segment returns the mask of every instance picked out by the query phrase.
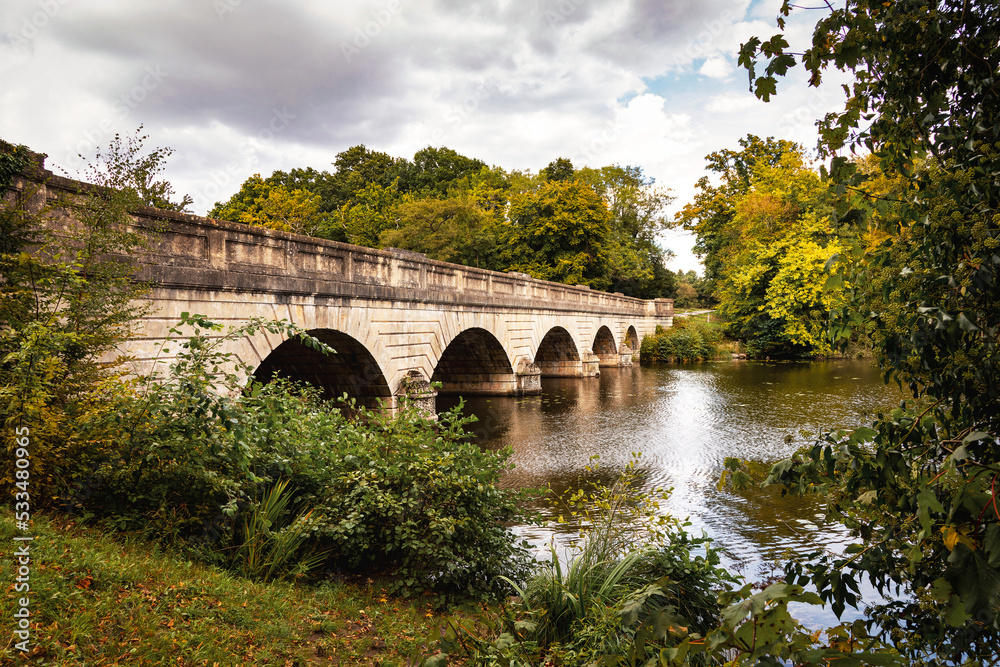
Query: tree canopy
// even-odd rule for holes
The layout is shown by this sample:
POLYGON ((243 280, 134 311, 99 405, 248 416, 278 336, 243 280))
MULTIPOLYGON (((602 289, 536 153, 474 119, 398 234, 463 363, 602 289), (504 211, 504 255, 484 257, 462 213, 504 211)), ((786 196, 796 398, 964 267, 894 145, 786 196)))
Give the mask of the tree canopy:
POLYGON ((228 202, 216 203, 209 216, 373 247, 395 247, 422 252, 434 259, 503 271, 522 271, 538 278, 609 289, 644 298, 672 297, 676 289, 676 277, 664 264, 673 254, 659 246, 656 235, 666 227, 664 208, 673 200, 666 189, 655 186, 639 167, 618 165, 576 169, 570 160, 559 157, 537 173, 508 171, 444 147, 427 147, 416 152, 411 161, 357 145, 336 155, 333 172, 304 168, 274 172, 270 177, 252 176, 228 202))
MULTIPOLYGON (((832 332, 839 340, 861 326, 870 326, 877 355, 887 377, 910 390, 914 400, 883 416, 869 428, 825 435, 812 449, 774 467, 768 479, 794 493, 825 493, 831 513, 854 531, 860 541, 841 557, 819 554, 793 560, 785 571, 791 582, 812 583, 837 612, 857 601, 858 581, 866 578, 889 600, 874 607, 864 627, 890 642, 911 664, 995 664, 1000 657, 1000 516, 996 506, 1000 441, 1000 280, 1000 5, 988 1, 944 0, 934 3, 849 0, 839 7, 830 6, 816 25, 811 46, 801 54, 791 53, 783 32, 765 41, 755 37, 742 47, 741 62, 749 71, 751 88, 765 101, 776 93, 778 78, 801 62, 816 87, 830 68, 854 74, 843 111, 829 114, 820 124, 820 151, 831 160, 827 172, 833 193, 837 195, 836 225, 859 232, 830 263, 836 272, 829 282, 845 286, 846 303, 832 312, 832 332), (869 160, 854 159, 843 150, 870 152, 869 160)), ((795 6, 785 1, 779 19, 780 28, 795 6)))

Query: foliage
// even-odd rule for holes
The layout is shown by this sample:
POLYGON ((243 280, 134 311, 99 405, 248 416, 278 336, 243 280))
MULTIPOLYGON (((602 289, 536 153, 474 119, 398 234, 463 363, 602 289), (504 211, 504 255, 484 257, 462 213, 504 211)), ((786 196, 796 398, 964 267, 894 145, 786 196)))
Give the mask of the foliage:
MULTIPOLYGON (((405 601, 390 595, 378 582, 334 580, 315 585, 300 581, 255 582, 197 562, 133 535, 110 534, 38 512, 33 517, 31 552, 31 652, 25 656, 13 646, 16 639, 9 632, 0 643, 0 665, 24 664, 69 667, 84 664, 173 664, 264 665, 309 664, 335 657, 345 665, 411 665, 427 652, 438 617, 427 601, 405 601)), ((1 510, 0 539, 9 546, 17 532, 11 511, 1 510)), ((0 595, 0 617, 13 619, 19 594, 0 595)))
POLYGON ((715 592, 732 579, 719 565, 718 554, 708 546, 708 538, 690 538, 679 523, 659 513, 659 502, 664 496, 662 490, 641 493, 635 489, 640 479, 635 459, 612 486, 596 485, 561 498, 566 511, 580 521, 582 542, 565 566, 553 548, 552 560, 519 589, 520 598, 511 608, 505 608, 487 633, 459 620, 452 621, 441 648, 447 652, 468 654, 476 664, 526 665, 531 664, 645 664, 660 648, 677 643, 690 626, 703 631, 715 627, 721 618, 715 592))
POLYGON ((688 228, 695 230, 706 250, 706 267, 710 264, 720 313, 729 323, 728 332, 746 343, 748 355, 762 357, 789 357, 822 355, 831 352, 826 335, 827 315, 841 303, 843 285, 832 286, 827 280, 827 260, 843 248, 830 220, 833 207, 818 174, 805 165, 800 149, 786 142, 763 142, 751 135, 740 143, 746 147, 740 154, 727 151, 709 157, 724 174, 724 184, 716 189, 701 182, 702 191, 680 216, 688 228))
POLYGON ((592 285, 643 298, 672 297, 676 289, 676 276, 664 266, 673 253, 658 246, 657 233, 665 228, 664 208, 673 198, 633 165, 575 169, 569 159, 559 158, 535 175, 518 171, 508 172, 445 147, 427 147, 416 152, 410 161, 357 145, 337 154, 334 173, 309 168, 275 172, 265 180, 256 174, 226 203, 217 203, 210 216, 312 234, 319 237, 373 247, 394 247, 418 251, 434 259, 501 271, 521 271, 544 279, 592 285))
POLYGON ((0 191, 6 193, 6 189, 10 186, 14 178, 20 174, 30 163, 29 152, 26 146, 11 144, 0 139, 0 191))
POLYGON ((412 161, 401 161, 397 173, 400 180, 400 188, 402 192, 441 197, 446 196, 454 182, 464 178, 476 175, 487 166, 483 161, 464 156, 451 149, 444 147, 437 148, 429 146, 416 152, 412 161))
POLYGON ((377 413, 366 413, 363 421, 338 424, 340 442, 323 467, 323 488, 305 498, 320 514, 315 533, 322 546, 332 548, 337 563, 350 569, 389 573, 393 578, 392 591, 411 595, 428 590, 455 597, 480 597, 504 590, 500 574, 517 581, 524 578, 532 561, 526 544, 518 543, 506 525, 529 518, 519 509, 518 499, 524 494, 498 489, 496 483, 508 466, 509 451, 488 452, 469 442, 457 409, 440 415, 435 427, 413 405, 391 418, 377 413))
MULTIPOLYGON (((175 195, 172 185, 167 180, 156 180, 164 170, 166 161, 174 152, 172 148, 157 147, 145 153, 144 145, 149 137, 141 133, 144 126, 140 125, 133 136, 122 137, 116 133, 106 149, 97 148, 94 160, 81 156, 86 166, 83 175, 83 181, 133 197, 129 211, 137 205, 143 205, 171 211, 188 212, 193 200, 190 195, 184 195, 179 202, 172 199, 175 195)), ((116 197, 105 191, 104 197, 116 197)))
POLYGON ((521 495, 495 487, 510 452, 485 452, 468 441, 458 410, 440 415, 437 422, 429 421, 413 405, 394 416, 351 406, 351 418, 313 392, 278 381, 243 392, 244 379, 250 371, 222 346, 258 331, 294 336, 326 353, 334 352, 289 323, 254 320, 226 331, 201 317, 185 314, 181 326, 193 328, 193 334, 180 343, 167 375, 144 378, 136 398, 125 402, 116 445, 105 453, 86 497, 77 498, 78 507, 121 529, 134 529, 246 575, 267 578, 303 572, 319 561, 310 553, 322 549, 327 565, 393 577, 392 591, 413 595, 429 589, 446 596, 481 597, 499 591, 498 575, 522 579, 531 561, 525 546, 518 543, 506 525, 527 519, 517 503, 521 495))
MULTIPOLYGON (((142 156, 144 136, 123 142, 117 135, 107 150, 98 152, 99 162, 87 162, 86 176, 95 185, 61 203, 74 211, 75 224, 52 222, 49 207, 32 207, 31 191, 4 197, 0 219, 6 242, 0 261, 4 281, 0 295, 0 420, 4 424, 3 449, 12 460, 15 427, 28 427, 32 437, 32 492, 55 503, 65 500, 69 490, 87 476, 100 447, 95 444, 113 437, 118 415, 119 399, 129 391, 119 369, 105 360, 130 333, 143 308, 137 300, 144 294, 144 287, 133 280, 131 264, 125 260, 143 246, 143 239, 130 229, 130 211, 148 202, 143 192, 160 169, 165 149, 156 149, 150 155, 142 156), (70 473, 65 466, 70 460, 76 464, 70 473)), ((13 470, 6 470, 1 479, 4 490, 13 482, 13 470)), ((160 192, 170 191, 161 181, 160 192)))
POLYGON ((509 215, 511 224, 506 228, 501 255, 510 270, 525 272, 539 279, 586 285, 600 290, 608 286, 606 274, 611 217, 606 205, 593 189, 578 181, 552 181, 541 185, 537 190, 515 194, 511 199, 509 215))
POLYGON ((644 336, 640 346, 640 360, 642 364, 671 362, 689 362, 710 360, 719 356, 723 336, 721 328, 717 325, 700 322, 689 322, 687 318, 675 318, 673 327, 666 329, 658 328, 653 336, 644 336))
POLYGON ((458 196, 440 199, 432 198, 415 200, 399 204, 394 211, 396 228, 384 230, 380 236, 380 244, 384 247, 394 247, 422 252, 432 259, 482 268, 497 268, 497 237, 499 230, 493 215, 486 211, 469 196, 458 196))
POLYGON ((717 174, 722 181, 714 186, 707 176, 700 178, 696 184, 698 191, 693 202, 688 203, 676 214, 674 223, 695 234, 695 251, 703 261, 708 292, 714 291, 716 281, 721 278, 730 252, 742 242, 741 229, 733 223, 736 215, 735 202, 751 190, 754 172, 758 166, 774 166, 786 153, 801 153, 800 147, 792 142, 771 138, 761 139, 753 134, 739 140, 742 150, 722 149, 706 156, 707 168, 717 174))
POLYGON ((309 536, 308 525, 313 510, 305 511, 282 527, 291 497, 287 480, 280 480, 266 493, 262 499, 254 503, 252 509, 243 515, 241 543, 232 557, 234 569, 244 576, 265 581, 269 581, 286 574, 295 575, 304 574, 323 561, 324 555, 302 556, 300 552, 309 536))
MULTIPOLYGON (((834 312, 832 332, 840 337, 869 323, 876 352, 887 377, 909 387, 915 400, 882 417, 869 428, 825 435, 812 449, 775 466, 767 480, 795 493, 816 492, 828 495, 830 510, 861 539, 843 558, 802 558, 787 565, 788 577, 811 584, 839 610, 856 602, 856 582, 865 577, 879 590, 901 594, 873 610, 868 629, 893 643, 911 664, 991 664, 996 662, 1000 619, 1000 516, 994 505, 997 470, 1000 304, 1000 224, 1000 159, 995 137, 1000 133, 1000 7, 990 2, 948 0, 930 5, 912 2, 885 3, 853 0, 824 16, 815 27, 812 46, 798 57, 817 86, 827 66, 854 73, 844 111, 828 115, 820 126, 820 149, 832 157, 828 175, 843 201, 838 208, 840 224, 854 229, 876 226, 875 244, 851 244, 842 252, 836 279, 848 286, 849 303, 834 312), (879 166, 873 170, 835 153, 843 147, 868 149, 879 166), (888 194, 878 178, 904 182, 888 194)), ((776 91, 777 78, 798 62, 781 33, 768 40, 750 39, 740 54, 756 93, 765 100, 776 91), (761 75, 756 77, 760 55, 767 61, 761 75)), ((780 27, 793 6, 785 2, 780 27)))
POLYGON ((320 232, 325 219, 320 212, 320 197, 302 188, 289 189, 286 185, 273 183, 273 177, 266 181, 256 174, 241 185, 241 190, 225 204, 217 204, 209 213, 210 217, 278 230, 306 234, 316 234, 320 232))

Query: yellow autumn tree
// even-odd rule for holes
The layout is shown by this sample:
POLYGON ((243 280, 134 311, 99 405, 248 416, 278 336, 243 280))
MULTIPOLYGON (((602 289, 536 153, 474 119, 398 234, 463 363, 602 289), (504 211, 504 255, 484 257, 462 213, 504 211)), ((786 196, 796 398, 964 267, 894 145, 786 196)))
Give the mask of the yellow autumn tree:
POLYGON ((788 150, 774 163, 761 163, 754 169, 749 188, 733 202, 734 216, 729 230, 734 240, 726 246, 719 283, 720 310, 729 320, 732 333, 746 342, 749 351, 760 357, 795 357, 827 354, 831 349, 825 332, 829 312, 843 299, 843 285, 828 283, 827 261, 842 250, 842 243, 831 223, 833 207, 828 190, 816 172, 807 166, 800 151, 788 150))

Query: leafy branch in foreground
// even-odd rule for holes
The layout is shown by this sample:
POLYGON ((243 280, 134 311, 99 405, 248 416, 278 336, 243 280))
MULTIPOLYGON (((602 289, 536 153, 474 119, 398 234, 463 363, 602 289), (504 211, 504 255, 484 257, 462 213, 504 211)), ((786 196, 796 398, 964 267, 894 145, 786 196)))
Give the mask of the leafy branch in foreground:
MULTIPOLYGON (((851 0, 829 11, 815 26, 812 44, 800 57, 813 85, 819 85, 828 66, 854 75, 843 111, 829 114, 820 124, 820 149, 832 158, 826 176, 841 200, 838 213, 841 226, 876 230, 881 240, 874 247, 848 246, 832 262, 846 286, 847 305, 833 313, 831 331, 838 340, 860 326, 867 327, 886 378, 909 389, 914 400, 879 418, 870 428, 827 434, 811 449, 775 466, 766 481, 793 493, 825 494, 830 513, 852 529, 860 541, 843 557, 807 556, 786 565, 789 581, 813 584, 838 612, 857 602, 858 583, 864 578, 891 598, 871 610, 866 626, 913 664, 995 664, 1000 658, 1000 516, 995 499, 1000 471, 1000 142, 1000 5, 982 0, 944 0, 934 3, 851 0), (884 196, 873 174, 839 152, 844 148, 869 150, 879 173, 904 182, 897 196, 884 196)), ((766 99, 776 91, 777 78, 798 62, 781 35, 764 42, 754 37, 742 47, 741 60, 759 97, 766 99), (766 62, 757 78, 760 59, 766 62)), ((795 7, 785 1, 779 27, 795 7)))

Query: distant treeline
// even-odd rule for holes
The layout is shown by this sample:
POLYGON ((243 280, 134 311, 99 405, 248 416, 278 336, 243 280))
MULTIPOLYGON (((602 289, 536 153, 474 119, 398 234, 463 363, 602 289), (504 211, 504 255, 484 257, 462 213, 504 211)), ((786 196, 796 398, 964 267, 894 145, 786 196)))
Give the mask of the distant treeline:
POLYGON ((588 286, 643 298, 674 297, 683 281, 664 264, 673 253, 658 246, 655 236, 668 225, 663 208, 673 200, 667 189, 658 187, 638 166, 575 167, 568 159, 558 158, 535 174, 525 171, 508 171, 443 147, 421 149, 409 161, 357 145, 336 155, 332 172, 310 168, 277 171, 267 178, 253 174, 229 201, 216 203, 209 216, 371 247, 394 247, 421 252, 433 259, 500 271, 519 271, 541 279, 588 286))

